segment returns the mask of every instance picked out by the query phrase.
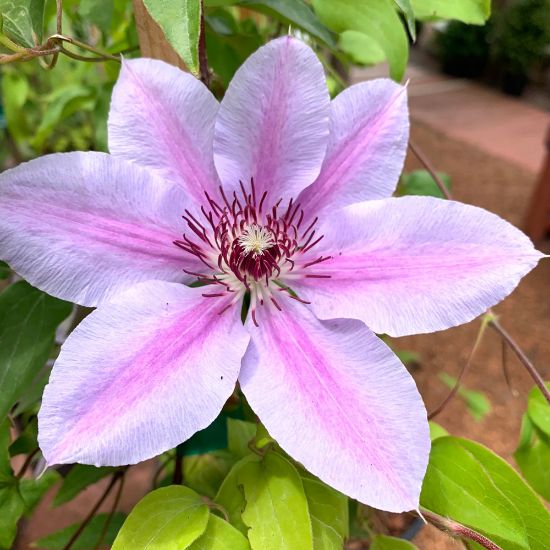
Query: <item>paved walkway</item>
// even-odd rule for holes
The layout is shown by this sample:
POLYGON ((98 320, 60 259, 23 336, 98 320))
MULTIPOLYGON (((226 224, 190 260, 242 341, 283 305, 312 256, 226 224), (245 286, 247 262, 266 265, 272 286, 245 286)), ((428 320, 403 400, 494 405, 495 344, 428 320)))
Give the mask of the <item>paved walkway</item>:
MULTIPOLYGON (((405 78, 409 80, 409 91, 411 115, 413 122, 425 125, 453 139, 457 139, 533 173, 537 172, 541 165, 544 153, 543 143, 546 129, 550 123, 550 114, 517 99, 511 98, 492 89, 468 80, 454 78, 427 70, 411 63, 405 78)), ((352 76, 353 82, 387 75, 387 69, 384 65, 366 69, 357 69, 352 76)))

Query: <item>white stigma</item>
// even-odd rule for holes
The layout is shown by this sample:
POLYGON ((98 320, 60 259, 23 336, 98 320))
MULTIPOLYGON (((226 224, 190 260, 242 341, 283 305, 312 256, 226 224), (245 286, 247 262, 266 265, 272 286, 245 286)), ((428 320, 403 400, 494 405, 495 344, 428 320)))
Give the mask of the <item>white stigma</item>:
POLYGON ((263 253, 267 249, 276 245, 272 232, 270 230, 255 224, 251 224, 238 238, 238 242, 243 248, 246 255, 252 253, 256 256, 263 253))

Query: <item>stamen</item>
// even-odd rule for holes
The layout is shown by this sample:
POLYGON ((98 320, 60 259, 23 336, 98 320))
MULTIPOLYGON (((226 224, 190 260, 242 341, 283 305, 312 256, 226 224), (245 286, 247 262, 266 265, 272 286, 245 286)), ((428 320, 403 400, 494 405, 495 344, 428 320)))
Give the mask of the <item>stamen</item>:
POLYGON ((264 306, 282 311, 281 304, 275 296, 277 291, 283 291, 293 299, 305 304, 310 303, 298 297, 284 282, 306 278, 331 278, 323 273, 310 273, 309 268, 330 260, 331 256, 319 256, 313 259, 303 256, 323 239, 323 235, 316 237, 317 216, 303 232, 301 227, 305 219, 309 219, 297 201, 290 199, 286 208, 281 208, 282 199, 270 203, 267 191, 262 192, 259 202, 255 181, 251 178, 248 190, 242 180, 230 196, 220 185, 218 201, 205 192, 205 202, 196 213, 186 209, 183 216, 189 231, 181 239, 174 242, 183 252, 200 260, 208 269, 203 272, 183 270, 187 274, 194 276, 200 283, 220 285, 224 292, 208 292, 201 294, 206 298, 219 298, 233 296, 221 310, 219 315, 241 300, 246 293, 250 293, 250 313, 253 323, 258 326, 257 307, 264 306))

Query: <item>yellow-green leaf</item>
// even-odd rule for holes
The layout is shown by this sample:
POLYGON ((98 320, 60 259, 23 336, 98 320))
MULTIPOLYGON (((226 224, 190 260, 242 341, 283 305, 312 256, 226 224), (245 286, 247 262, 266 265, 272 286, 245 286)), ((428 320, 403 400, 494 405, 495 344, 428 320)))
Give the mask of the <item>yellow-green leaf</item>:
POLYGON ((111 550, 144 550, 148 549, 181 550, 188 547, 204 533, 208 523, 209 515, 208 507, 197 493, 186 487, 176 485, 158 489, 145 496, 133 509, 121 529, 111 550))
POLYGON ((308 509, 308 505, 301 479, 296 469, 288 460, 273 452, 268 452, 262 460, 251 461, 241 469, 238 476, 239 484, 243 486, 246 506, 242 516, 243 521, 249 527, 248 536, 253 550, 313 550, 312 528, 308 509))
POLYGON ((240 531, 224 520, 212 514, 210 514, 206 530, 189 548, 189 550, 250 550, 250 545, 248 540, 240 531))
POLYGON ((199 45, 201 10, 201 0, 144 0, 144 4, 152 18, 156 21, 163 31, 167 40, 181 57, 191 72, 198 76, 199 70, 199 45))
POLYGON ((397 13, 392 0, 372 0, 361 2, 354 0, 313 0, 314 9, 322 22, 333 31, 340 33, 351 30, 358 31, 366 35, 377 43, 385 55, 390 66, 390 75, 395 81, 400 81, 404 74, 408 57, 408 41, 406 32, 397 13))

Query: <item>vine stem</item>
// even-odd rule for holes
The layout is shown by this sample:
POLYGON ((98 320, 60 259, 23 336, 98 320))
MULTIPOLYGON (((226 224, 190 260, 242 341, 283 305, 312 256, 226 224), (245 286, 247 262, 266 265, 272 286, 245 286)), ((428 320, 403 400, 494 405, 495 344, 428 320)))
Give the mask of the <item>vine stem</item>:
POLYGON ((208 66, 207 52, 206 47, 205 25, 204 8, 204 0, 201 0, 200 5, 200 29, 198 49, 199 61, 200 79, 206 86, 206 87, 210 88, 210 74, 208 66))
POLYGON ((494 317, 492 314, 486 314, 483 318, 474 345, 471 350, 467 360, 463 365, 453 387, 449 393, 440 404, 440 405, 428 414, 428 420, 432 419, 443 411, 446 406, 456 394, 460 387, 462 379, 474 356, 481 342, 486 329, 494 317))
POLYGON ((109 484, 101 496, 91 510, 62 550, 70 550, 73 545, 80 536, 89 523, 121 477, 124 475, 124 471, 117 471, 112 476, 109 484))
POLYGON ((472 529, 462 524, 439 515, 423 508, 421 514, 424 517, 437 528, 454 536, 473 541, 485 548, 489 550, 503 550, 502 548, 483 535, 472 529))
POLYGON ((103 527, 99 538, 94 550, 98 550, 101 546, 106 535, 107 531, 120 502, 121 496, 123 491, 125 478, 125 471, 120 478, 120 480, 116 495, 112 506, 108 516, 103 527))
MULTIPOLYGON (((496 331, 516 355, 542 393, 550 406, 550 392, 546 386, 544 380, 518 344, 500 324, 491 309, 487 313, 492 316, 488 324, 492 329, 496 331)), ((420 149, 410 141, 409 147, 413 153, 423 165, 430 174, 445 197, 447 199, 452 200, 451 194, 441 180, 430 161, 420 149)))
POLYGON ((451 194, 435 170, 433 166, 429 160, 421 150, 411 141, 409 143, 409 147, 413 153, 430 174, 434 180, 439 189, 447 200, 452 200, 451 194))
POLYGON ((16 479, 21 479, 28 469, 32 461, 32 460, 39 451, 39 448, 35 448, 26 458, 24 463, 19 471, 16 475, 16 479))
POLYGON ((176 451, 174 469, 172 481, 172 484, 177 485, 183 485, 183 464, 185 447, 185 443, 181 443, 176 447, 176 451))
POLYGON ((504 328, 500 324, 496 318, 494 318, 489 322, 489 326, 498 333, 501 337, 512 350, 533 379, 550 406, 550 393, 543 379, 534 366, 520 347, 504 328))

